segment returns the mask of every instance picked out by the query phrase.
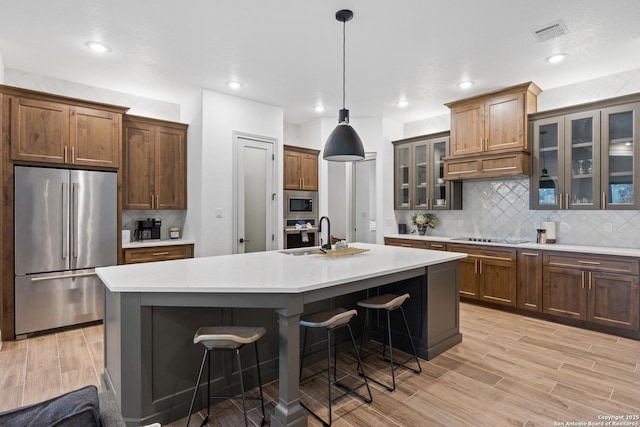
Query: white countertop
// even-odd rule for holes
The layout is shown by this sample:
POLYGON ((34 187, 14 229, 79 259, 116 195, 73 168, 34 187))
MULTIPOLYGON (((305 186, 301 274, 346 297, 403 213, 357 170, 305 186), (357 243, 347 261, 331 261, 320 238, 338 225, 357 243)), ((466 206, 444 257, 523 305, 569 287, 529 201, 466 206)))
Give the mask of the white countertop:
POLYGON ((557 251, 575 252, 596 254, 609 255, 640 257, 640 249, 578 245, 552 244, 524 243, 515 244, 487 242, 479 242, 458 240, 454 237, 432 236, 427 235, 423 236, 416 234, 386 234, 384 237, 393 238, 451 243, 462 244, 492 246, 498 246, 509 247, 519 249, 531 249, 557 251))
POLYGON ((183 245, 190 244, 194 244, 194 240, 182 239, 151 239, 153 240, 134 241, 122 245, 122 249, 139 248, 147 247, 166 246, 183 245))
POLYGON ((96 272, 110 291, 115 292, 211 292, 234 293, 298 293, 404 271, 464 258, 467 254, 359 243, 353 243, 350 247, 369 249, 369 251, 351 256, 331 257, 319 254, 296 256, 275 251, 205 257, 189 259, 96 268, 96 272))

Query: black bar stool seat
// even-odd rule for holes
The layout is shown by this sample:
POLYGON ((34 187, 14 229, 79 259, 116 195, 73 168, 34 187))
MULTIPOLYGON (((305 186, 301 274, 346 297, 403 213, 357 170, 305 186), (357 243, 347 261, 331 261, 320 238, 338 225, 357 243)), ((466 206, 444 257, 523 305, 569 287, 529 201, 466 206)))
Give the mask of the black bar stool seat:
MULTIPOLYGON (((309 328, 324 328, 327 332, 327 362, 328 402, 329 421, 327 422, 301 402, 301 405, 325 426, 330 426, 332 423, 332 403, 342 397, 351 394, 361 399, 366 403, 371 403, 372 399, 371 391, 368 384, 367 378, 362 370, 362 366, 358 349, 349 323, 353 316, 357 315, 357 310, 348 310, 341 308, 333 309, 310 314, 301 317, 299 324, 305 327, 305 330, 300 365, 300 375, 301 377, 303 367, 306 347, 307 335, 309 328), (334 332, 343 327, 347 326, 358 362, 359 375, 364 378, 363 384, 355 388, 350 388, 340 383, 337 379, 337 343, 334 343, 333 380, 331 378, 331 332, 334 332), (331 389, 332 385, 340 388, 346 392, 332 399, 331 389), (366 386, 369 398, 367 398, 357 392, 361 386, 366 386)), ((301 383, 324 372, 323 370, 301 379, 301 383)))
MULTIPOLYGON (((394 391, 396 387, 395 372, 395 366, 401 366, 418 374, 421 372, 421 368, 418 356, 413 341, 402 305, 411 295, 406 293, 401 295, 389 294, 378 295, 358 302, 357 305, 366 309, 365 318, 365 330, 366 328, 369 309, 378 310, 386 310, 385 338, 382 347, 382 358, 390 363, 391 374, 392 378, 392 385, 390 386, 370 377, 367 378, 384 387, 389 391, 394 391), (390 313, 398 309, 400 310, 406 331, 413 350, 413 356, 400 363, 394 361, 390 317, 390 313), (415 369, 405 364, 414 358, 419 368, 415 369), (388 340, 389 350, 389 358, 387 359, 385 355, 386 341, 388 340)), ((361 340, 361 348, 362 350, 363 340, 365 333, 363 329, 363 334, 361 340)), ((366 353, 368 355, 374 350, 372 350, 366 353)))
POLYGON ((258 354, 257 341, 266 333, 266 329, 262 327, 234 326, 212 326, 199 328, 193 339, 194 344, 202 344, 205 348, 203 357, 186 424, 188 427, 206 361, 208 370, 207 379, 207 393, 208 399, 207 414, 200 426, 207 424, 210 416, 210 400, 215 399, 241 399, 244 413, 245 427, 249 426, 246 405, 246 400, 261 400, 262 416, 261 426, 265 421, 265 412, 260 369, 260 363, 258 354), (236 355, 241 389, 241 397, 229 396, 211 396, 210 392, 211 370, 211 351, 235 351, 236 355), (254 343, 255 354, 260 396, 256 397, 246 397, 245 392, 242 373, 242 368, 239 350, 245 345, 254 343))

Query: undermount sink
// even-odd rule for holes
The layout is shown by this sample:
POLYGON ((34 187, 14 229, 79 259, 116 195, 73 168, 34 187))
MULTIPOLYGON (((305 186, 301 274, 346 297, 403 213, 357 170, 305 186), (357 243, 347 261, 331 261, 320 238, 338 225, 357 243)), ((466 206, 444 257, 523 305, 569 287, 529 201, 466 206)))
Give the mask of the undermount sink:
POLYGON ((313 254, 314 252, 319 250, 320 248, 319 246, 316 246, 312 247, 308 247, 289 249, 279 251, 279 253, 296 256, 309 255, 313 254))

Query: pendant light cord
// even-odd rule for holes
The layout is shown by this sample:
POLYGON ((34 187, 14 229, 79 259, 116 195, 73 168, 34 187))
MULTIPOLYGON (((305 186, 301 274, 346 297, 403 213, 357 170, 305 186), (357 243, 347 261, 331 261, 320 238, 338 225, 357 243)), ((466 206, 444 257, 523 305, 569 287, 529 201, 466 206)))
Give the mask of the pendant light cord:
POLYGON ((345 84, 346 78, 346 68, 345 64, 346 60, 346 21, 343 21, 343 74, 343 104, 342 108, 345 109, 345 102, 346 82, 345 84))

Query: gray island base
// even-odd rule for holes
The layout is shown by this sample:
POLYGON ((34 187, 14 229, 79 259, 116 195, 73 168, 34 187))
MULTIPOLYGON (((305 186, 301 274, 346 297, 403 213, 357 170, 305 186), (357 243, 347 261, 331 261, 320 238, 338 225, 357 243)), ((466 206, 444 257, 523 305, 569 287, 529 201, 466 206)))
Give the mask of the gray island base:
MULTIPOLYGON (((102 378, 105 388, 112 390, 127 425, 132 426, 154 422, 167 423, 186 417, 203 349, 193 343, 193 336, 198 327, 208 325, 253 325, 266 327, 268 332, 259 342, 263 383, 279 379, 279 397, 270 419, 271 426, 307 426, 307 414, 299 403, 300 314, 336 306, 351 308, 361 299, 384 292, 410 293, 411 297, 404 305, 419 356, 428 360, 460 342, 462 338, 459 331, 458 262, 465 254, 357 243, 352 245, 370 251, 351 257, 331 258, 320 255, 295 256, 275 251, 100 268, 96 270, 105 285, 105 368, 102 378)), ((212 392, 224 394, 235 394, 239 392, 236 368, 228 354, 219 353, 212 358, 212 392)), ((252 351, 242 353, 245 383, 249 388, 257 385, 252 351)), ((324 334, 311 335, 311 359, 322 357, 324 334)), ((382 340, 384 316, 370 316, 372 338, 382 340)), ((394 346, 407 349, 408 338, 399 327, 394 333, 394 346)), ((197 408, 206 407, 205 384, 201 386, 197 408)), ((355 333, 361 332, 364 315, 354 319, 355 333)))

